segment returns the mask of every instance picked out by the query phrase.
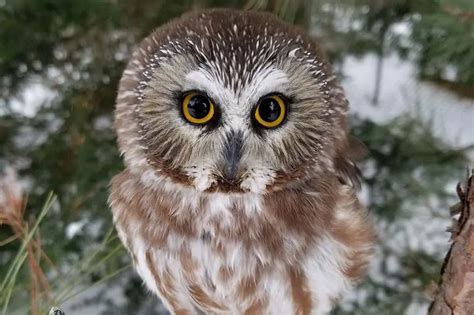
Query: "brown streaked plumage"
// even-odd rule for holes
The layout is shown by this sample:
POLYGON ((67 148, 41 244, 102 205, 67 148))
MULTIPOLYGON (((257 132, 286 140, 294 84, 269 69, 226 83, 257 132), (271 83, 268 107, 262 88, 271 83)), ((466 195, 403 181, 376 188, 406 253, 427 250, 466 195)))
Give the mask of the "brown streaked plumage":
POLYGON ((373 234, 367 215, 354 193, 359 173, 351 158, 351 148, 345 117, 348 105, 341 88, 315 42, 300 30, 264 13, 223 10, 210 10, 186 15, 156 30, 140 44, 123 74, 117 99, 115 126, 126 169, 112 179, 110 201, 119 236, 131 254, 137 271, 151 290, 158 295, 173 314, 196 314, 200 311, 213 314, 326 314, 346 290, 363 275, 371 253, 373 234), (193 99, 192 110, 207 110, 197 121, 209 113, 210 119, 198 124, 183 115, 184 101, 190 93, 200 96, 193 99), (284 118, 272 127, 264 126, 256 117, 256 111, 271 122, 279 115, 284 118))

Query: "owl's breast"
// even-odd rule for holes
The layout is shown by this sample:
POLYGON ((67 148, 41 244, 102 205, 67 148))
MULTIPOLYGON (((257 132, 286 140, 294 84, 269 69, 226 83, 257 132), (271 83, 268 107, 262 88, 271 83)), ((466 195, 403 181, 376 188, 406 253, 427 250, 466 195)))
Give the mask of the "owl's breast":
POLYGON ((300 299, 309 306, 311 298, 309 293, 304 291, 306 286, 304 272, 296 266, 290 268, 281 261, 274 260, 272 264, 263 264, 257 251, 246 248, 238 241, 224 244, 213 239, 208 235, 200 238, 184 241, 175 236, 170 235, 171 241, 182 244, 180 250, 171 253, 169 249, 151 248, 145 253, 136 252, 136 268, 148 286, 170 304, 174 304, 173 300, 179 300, 179 304, 200 309, 207 314, 213 313, 224 314, 292 314, 294 309, 294 302, 292 292, 292 283, 298 283, 302 286, 299 290, 300 299))
MULTIPOLYGON (((120 237, 131 254, 137 271, 150 289, 158 295, 174 314, 196 314, 196 308, 211 314, 326 314, 334 303, 363 273, 371 251, 372 237, 364 213, 351 190, 341 187, 339 200, 332 206, 333 218, 326 226, 305 223, 309 218, 301 215, 301 206, 317 205, 316 202, 299 203, 299 208, 293 205, 298 196, 277 201, 272 208, 265 208, 252 198, 237 200, 217 194, 215 200, 206 200, 197 204, 199 208, 192 209, 182 206, 177 210, 177 205, 189 204, 190 196, 179 200, 170 195, 160 196, 144 187, 136 180, 124 173, 122 180, 113 182, 111 198, 115 224, 120 237), (283 207, 287 209, 284 216, 277 216, 278 211, 283 212, 283 207), (302 233, 310 230, 316 233, 302 233)), ((313 198, 312 194, 304 198, 313 198)))

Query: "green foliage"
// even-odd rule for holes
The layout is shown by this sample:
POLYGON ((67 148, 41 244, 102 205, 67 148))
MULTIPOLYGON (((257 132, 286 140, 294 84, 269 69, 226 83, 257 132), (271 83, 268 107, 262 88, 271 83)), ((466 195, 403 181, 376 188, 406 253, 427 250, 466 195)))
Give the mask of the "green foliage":
POLYGON ((467 161, 464 152, 450 149, 432 134, 431 128, 414 118, 400 117, 384 125, 378 125, 370 121, 359 122, 354 129, 354 134, 366 144, 370 153, 369 159, 365 164, 366 168, 364 181, 368 185, 369 193, 369 202, 371 210, 376 212, 378 217, 392 221, 410 214, 414 208, 422 206, 429 198, 438 198, 445 200, 453 194, 446 192, 445 184, 462 176, 467 161))
POLYGON ((345 54, 349 53, 360 56, 369 52, 371 52, 383 55, 388 51, 396 50, 400 52, 404 51, 403 40, 391 32, 391 27, 397 23, 405 21, 417 10, 418 1, 398 0, 391 1, 349 0, 339 0, 332 2, 330 6, 328 1, 316 1, 320 4, 313 11, 317 17, 314 21, 316 34, 323 38, 322 42, 325 46, 331 58, 339 61, 345 54))
POLYGON ((474 2, 467 0, 457 0, 455 1, 442 1, 436 2, 436 6, 426 14, 421 15, 415 19, 413 31, 413 39, 419 45, 420 49, 418 60, 420 67, 421 74, 426 77, 445 79, 448 67, 452 67, 456 75, 448 80, 473 85, 474 83, 474 2))
POLYGON ((359 0, 338 0, 329 5, 327 1, 317 1, 319 6, 313 5, 313 10, 317 15, 315 33, 323 39, 323 43, 333 60, 339 60, 346 53, 361 55, 370 52, 382 55, 393 52, 397 52, 404 56, 408 54, 417 59, 421 76, 430 79, 447 79, 452 82, 470 85, 474 84, 474 2, 470 0, 391 0, 381 1, 359 0), (412 28, 411 34, 397 34, 392 28, 398 23, 404 23, 412 28), (455 75, 446 75, 453 71, 455 75))
POLYGON ((96 0, 72 1, 37 0, 33 1, 23 0, 8 0, 0 9, 0 40, 2 44, 0 50, 0 72, 3 76, 1 94, 5 95, 9 92, 14 92, 20 83, 30 74, 44 72, 49 64, 58 62, 54 52, 58 48, 58 44, 76 46, 78 34, 85 35, 90 29, 98 26, 105 27, 113 23, 117 16, 116 10, 109 2, 96 0))

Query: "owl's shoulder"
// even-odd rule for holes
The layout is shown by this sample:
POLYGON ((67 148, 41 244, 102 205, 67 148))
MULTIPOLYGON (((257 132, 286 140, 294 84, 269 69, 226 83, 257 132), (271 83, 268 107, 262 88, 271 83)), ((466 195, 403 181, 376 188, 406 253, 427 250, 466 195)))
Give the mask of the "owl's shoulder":
POLYGON ((176 225, 172 221, 172 212, 176 204, 179 204, 179 198, 149 185, 148 174, 137 175, 127 170, 125 170, 113 177, 110 184, 110 193, 108 201, 113 213, 114 222, 117 227, 122 229, 127 233, 135 233, 132 231, 150 230, 145 227, 151 224, 157 228, 163 228, 176 225))

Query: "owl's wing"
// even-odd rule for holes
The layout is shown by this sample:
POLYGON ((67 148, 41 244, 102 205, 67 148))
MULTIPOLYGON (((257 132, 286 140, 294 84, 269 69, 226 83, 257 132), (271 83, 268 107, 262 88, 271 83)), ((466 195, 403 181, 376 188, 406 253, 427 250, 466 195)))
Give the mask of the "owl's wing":
POLYGON ((353 136, 349 136, 347 145, 344 149, 340 151, 335 161, 335 165, 338 178, 341 183, 345 185, 350 185, 356 189, 360 189, 362 176, 361 172, 356 163, 360 161, 366 157, 368 153, 366 146, 359 140, 353 136))

